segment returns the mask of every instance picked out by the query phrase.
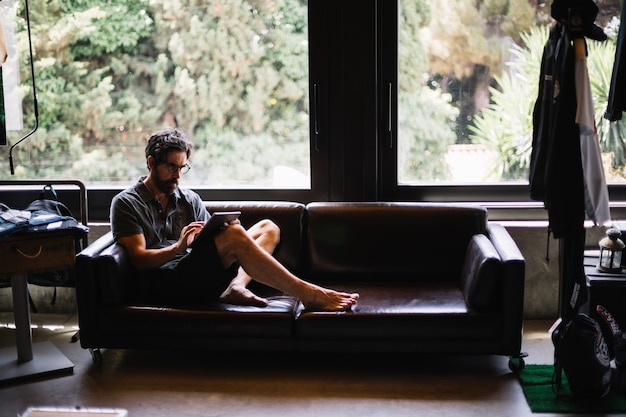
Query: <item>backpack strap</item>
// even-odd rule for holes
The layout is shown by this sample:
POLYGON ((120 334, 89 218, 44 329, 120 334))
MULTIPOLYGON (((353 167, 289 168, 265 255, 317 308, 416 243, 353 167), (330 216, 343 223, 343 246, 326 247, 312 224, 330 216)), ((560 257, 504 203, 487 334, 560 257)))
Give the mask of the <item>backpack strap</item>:
POLYGON ((39 198, 41 199, 45 199, 46 197, 46 192, 50 192, 51 193, 54 200, 59 201, 56 191, 51 184, 46 184, 48 185, 45 185, 40 193, 39 198))

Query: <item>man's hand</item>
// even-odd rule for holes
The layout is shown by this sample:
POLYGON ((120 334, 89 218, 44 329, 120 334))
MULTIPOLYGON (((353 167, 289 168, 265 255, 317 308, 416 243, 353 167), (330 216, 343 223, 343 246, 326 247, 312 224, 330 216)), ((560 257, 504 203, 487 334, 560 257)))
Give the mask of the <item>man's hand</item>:
POLYGON ((195 236, 201 231, 205 224, 205 222, 201 221, 197 221, 192 223, 182 228, 180 236, 178 241, 179 249, 179 253, 185 251, 189 247, 191 247, 195 239, 195 236))

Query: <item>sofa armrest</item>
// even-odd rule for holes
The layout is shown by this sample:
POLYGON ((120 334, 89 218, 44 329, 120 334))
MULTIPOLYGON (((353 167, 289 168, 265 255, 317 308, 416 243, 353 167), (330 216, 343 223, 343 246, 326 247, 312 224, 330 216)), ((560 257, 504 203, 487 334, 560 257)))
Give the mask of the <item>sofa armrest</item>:
POLYGON ((77 273, 79 277, 77 281, 77 291, 79 307, 81 302, 87 301, 92 306, 103 304, 118 304, 131 296, 132 281, 131 276, 134 270, 126 253, 121 246, 114 242, 112 233, 108 232, 91 244, 77 255, 76 264, 77 273))
POLYGON ((94 336, 95 329, 97 329, 97 314, 100 304, 100 292, 98 287, 99 275, 97 261, 102 251, 109 247, 114 243, 112 233, 108 232, 89 245, 77 254, 75 266, 76 278, 76 295, 78 311, 79 326, 81 330, 81 345, 84 341, 85 347, 94 336))
POLYGON ((134 297, 137 293, 137 283, 133 276, 137 272, 131 263, 128 255, 121 245, 114 243, 102 251, 97 259, 98 277, 98 283, 100 295, 100 300, 104 305, 120 304, 134 297))
POLYGON ((80 312, 81 307, 93 307, 97 290, 96 284, 97 282, 97 277, 99 273, 97 263, 98 258, 103 251, 114 243, 112 233, 108 232, 89 245, 77 254, 75 266, 76 276, 76 280, 77 300, 80 312))
POLYGON ((501 310, 501 303, 499 287, 501 286, 502 266, 500 255, 486 235, 480 234, 476 234, 471 239, 467 250, 461 277, 462 290, 466 301, 468 305, 479 310, 491 310, 496 309, 501 310))
POLYGON ((501 257, 503 277, 501 288, 502 305, 503 313, 503 333, 505 337, 502 342, 504 351, 508 351, 512 355, 520 354, 522 335, 525 272, 525 260, 517 245, 509 233, 501 224, 489 222, 488 227, 488 236, 501 257))
POLYGON ((489 222, 488 227, 488 235, 492 243, 498 251, 503 262, 506 262, 522 266, 525 264, 525 260, 516 243, 502 224, 489 222))
POLYGON ((114 243, 112 232, 110 231, 100 237, 85 248, 77 255, 79 258, 88 259, 94 259, 98 257, 103 250, 110 246, 114 243))

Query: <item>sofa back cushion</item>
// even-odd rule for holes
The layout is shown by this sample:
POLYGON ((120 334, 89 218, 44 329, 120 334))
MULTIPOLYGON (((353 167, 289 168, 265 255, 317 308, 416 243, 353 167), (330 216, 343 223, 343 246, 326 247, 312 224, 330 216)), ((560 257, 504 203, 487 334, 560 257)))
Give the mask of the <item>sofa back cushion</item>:
POLYGON ((310 274, 309 278, 317 282, 352 279, 414 281, 458 281, 469 242, 473 235, 485 233, 487 225, 487 209, 477 205, 437 203, 337 202, 315 202, 307 205, 305 221, 305 238, 310 274))
POLYGON ((306 205, 297 202, 275 201, 205 201, 204 205, 210 213, 217 211, 228 211, 237 210, 241 211, 240 221, 245 228, 249 228, 255 223, 264 219, 269 219, 278 225, 281 231, 281 240, 274 253, 275 258, 291 271, 301 273, 303 252, 302 245, 302 221, 306 205))
POLYGON ((475 235, 472 238, 468 247, 461 278, 462 279, 463 291, 466 302, 471 306, 479 310, 483 310, 495 306, 496 302, 494 299, 502 266, 500 257, 497 251, 489 239, 484 235, 475 235))

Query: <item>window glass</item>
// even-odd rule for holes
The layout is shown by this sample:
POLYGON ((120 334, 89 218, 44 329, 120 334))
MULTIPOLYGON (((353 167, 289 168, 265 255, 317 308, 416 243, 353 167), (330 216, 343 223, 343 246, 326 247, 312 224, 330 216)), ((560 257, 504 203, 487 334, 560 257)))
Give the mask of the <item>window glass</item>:
MULTIPOLYGON (((398 33, 398 183, 404 185, 442 183, 527 183, 532 141, 532 111, 537 96, 541 58, 552 20, 549 3, 523 0, 401 0, 398 33)), ((609 123, 603 116, 606 109, 614 58, 621 2, 609 0, 602 3, 596 23, 603 28, 608 37, 606 42, 588 41, 587 63, 594 102, 598 136, 608 182, 624 182, 626 126, 623 121, 609 123)))
POLYGON ((165 126, 178 126, 186 130, 195 143, 190 172, 185 177, 186 184, 212 188, 310 188, 307 9, 305 0, 246 1, 142 0, 97 0, 31 1, 29 5, 36 89, 33 95, 25 3, 13 0, 3 0, 2 5, 14 4, 16 19, 16 44, 21 78, 20 97, 6 105, 23 109, 23 129, 7 130, 8 146, 0 147, 0 179, 75 178, 88 184, 125 185, 145 173, 144 141, 151 132, 165 126), (9 153, 14 157, 15 175, 9 174, 9 153), (13 147, 36 126, 36 132, 13 147))

